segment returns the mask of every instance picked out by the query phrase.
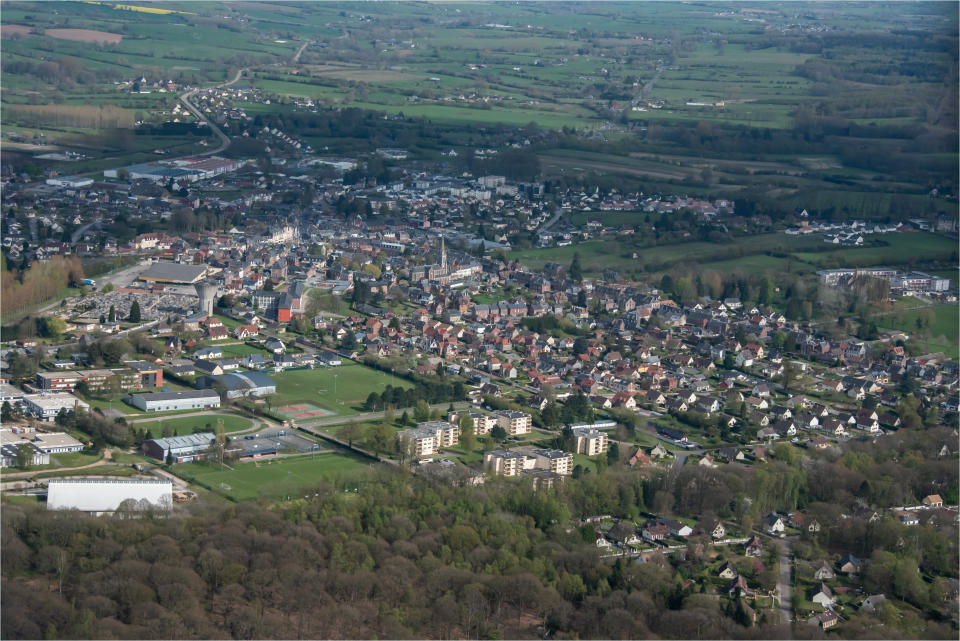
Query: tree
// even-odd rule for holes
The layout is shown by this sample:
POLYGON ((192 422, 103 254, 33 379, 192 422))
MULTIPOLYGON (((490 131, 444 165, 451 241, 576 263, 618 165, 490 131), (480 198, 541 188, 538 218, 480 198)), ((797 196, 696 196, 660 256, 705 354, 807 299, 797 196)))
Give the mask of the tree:
POLYGON ((375 392, 370 392, 364 404, 364 409, 369 412, 376 411, 377 406, 380 402, 380 395, 375 392))
POLYGON ((785 391, 789 392, 793 387, 799 377, 800 373, 798 366, 792 361, 786 361, 783 366, 783 373, 781 378, 781 382, 785 391))
POLYGON ((138 301, 134 300, 131 306, 129 315, 128 320, 132 323, 137 323, 141 322, 141 312, 140 307, 138 301))
POLYGON ((620 460, 620 455, 619 444, 616 442, 610 442, 608 447, 607 456, 607 463, 612 466, 616 465, 620 460))
POLYGON ((21 443, 17 445, 16 452, 16 466, 21 469, 24 469, 32 463, 33 457, 33 452, 34 448, 32 444, 28 443, 21 443))
POLYGON ((418 423, 428 421, 430 416, 430 410, 429 406, 425 400, 420 399, 414 407, 414 420, 418 423))
POLYGON ((474 421, 468 413, 464 413, 459 417, 458 425, 460 432, 460 441, 464 450, 468 451, 473 450, 476 446, 476 437, 474 431, 474 421))
POLYGON ((400 423, 401 427, 407 427, 410 423, 410 419, 408 411, 404 410, 401 416, 400 423))
POLYGON ((498 424, 491 429, 490 434, 494 441, 501 442, 505 441, 507 437, 507 433, 505 429, 498 424))
POLYGON ((576 301, 576 305, 582 308, 586 308, 588 303, 587 301, 586 290, 580 289, 577 295, 576 301))
POLYGON ((355 350, 357 346, 356 335, 351 331, 347 331, 341 343, 341 349, 345 352, 349 353, 355 350))
POLYGON ((108 315, 107 318, 108 322, 112 323, 116 321, 116 313, 115 306, 111 305, 109 309, 108 315))
POLYGON ((376 423, 369 428, 368 433, 368 440, 371 446, 377 454, 386 451, 389 446, 394 439, 395 432, 387 423, 376 423))
POLYGON ((582 273, 581 261, 579 252, 575 252, 569 268, 568 273, 571 279, 576 282, 581 282, 583 278, 582 273))
POLYGON ((575 355, 583 354, 587 352, 588 346, 586 339, 582 337, 578 337, 574 342, 572 350, 575 355))
POLYGON ((359 424, 355 421, 351 420, 340 430, 339 435, 340 438, 348 442, 349 446, 353 446, 354 441, 360 440, 363 436, 363 432, 359 424))
POLYGON ((12 406, 9 401, 3 401, 2 406, 0 406, 0 422, 8 422, 13 420, 13 410, 12 406))

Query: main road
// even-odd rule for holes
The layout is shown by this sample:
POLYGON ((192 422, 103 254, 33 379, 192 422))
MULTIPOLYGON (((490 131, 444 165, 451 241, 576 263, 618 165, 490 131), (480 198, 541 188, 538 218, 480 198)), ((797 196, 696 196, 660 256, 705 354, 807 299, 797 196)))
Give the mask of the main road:
MULTIPOLYGON (((212 150, 208 150, 199 154, 191 154, 194 155, 213 155, 224 151, 230 144, 230 140, 228 136, 208 118, 195 106, 190 102, 190 98, 198 92, 200 88, 195 88, 180 95, 180 99, 189 111, 199 120, 207 125, 221 141, 220 145, 212 150)), ((215 85, 214 88, 230 86, 238 81, 246 70, 246 68, 238 69, 234 77, 230 80, 219 85, 215 85)))

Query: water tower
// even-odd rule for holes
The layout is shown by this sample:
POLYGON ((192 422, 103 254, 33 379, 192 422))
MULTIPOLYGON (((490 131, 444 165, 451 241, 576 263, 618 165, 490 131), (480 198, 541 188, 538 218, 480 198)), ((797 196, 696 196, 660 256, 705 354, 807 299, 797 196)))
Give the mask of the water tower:
POLYGON ((215 297, 218 287, 215 283, 208 281, 200 281, 195 284, 195 288, 200 300, 199 305, 199 312, 208 315, 212 315, 215 297))

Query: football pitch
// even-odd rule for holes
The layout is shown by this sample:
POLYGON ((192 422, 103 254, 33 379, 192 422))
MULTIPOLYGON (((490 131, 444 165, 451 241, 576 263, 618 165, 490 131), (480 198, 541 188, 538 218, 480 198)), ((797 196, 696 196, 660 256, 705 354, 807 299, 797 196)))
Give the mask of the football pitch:
POLYGON ((221 469, 219 464, 211 462, 177 464, 173 469, 175 474, 235 500, 247 500, 260 498, 279 499, 299 496, 300 491, 323 482, 335 482, 346 474, 362 470, 369 466, 360 459, 337 453, 324 453, 299 457, 281 458, 251 462, 233 462, 221 469))

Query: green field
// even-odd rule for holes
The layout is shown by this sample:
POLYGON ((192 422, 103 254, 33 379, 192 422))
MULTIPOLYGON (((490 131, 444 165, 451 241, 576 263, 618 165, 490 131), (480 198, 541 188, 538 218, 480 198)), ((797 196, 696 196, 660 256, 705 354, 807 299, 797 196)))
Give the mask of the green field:
POLYGON ((751 270, 787 270, 805 272, 828 267, 886 265, 907 265, 917 260, 949 260, 957 249, 955 241, 931 232, 887 234, 881 237, 866 236, 886 245, 870 247, 835 249, 823 242, 821 236, 807 237, 788 236, 780 233, 741 237, 728 244, 693 242, 635 248, 628 240, 615 239, 590 241, 570 246, 512 251, 508 256, 538 270, 551 260, 568 266, 576 252, 580 254, 584 273, 600 273, 603 269, 612 268, 628 273, 641 271, 651 266, 655 272, 662 266, 677 263, 697 263, 703 267, 722 271, 751 270), (794 260, 763 254, 769 251, 792 256, 794 260))
POLYGON ((215 492, 223 494, 235 500, 247 500, 259 498, 276 499, 299 496, 300 490, 324 482, 334 482, 348 474, 366 468, 367 464, 358 458, 336 453, 324 453, 311 456, 272 459, 268 461, 232 463, 233 470, 225 469, 214 463, 191 463, 175 465, 172 472, 190 481, 196 482, 215 492))
POLYGON ((342 415, 348 415, 357 413, 371 391, 379 393, 388 385, 408 388, 412 386, 404 380, 359 364, 348 362, 341 366, 335 367, 322 367, 314 369, 290 370, 270 376, 277 384, 277 407, 302 403, 309 403, 330 410, 342 415))
POLYGON ((876 321, 880 331, 899 330, 911 334, 909 342, 921 346, 926 353, 942 352, 953 359, 960 357, 960 309, 955 305, 945 305, 932 308, 935 314, 935 321, 929 329, 924 329, 922 334, 918 332, 916 325, 919 310, 908 310, 877 317, 876 321))
POLYGON ((572 246, 524 250, 510 252, 509 257, 534 268, 542 268, 547 262, 555 261, 568 266, 575 253, 580 253, 583 272, 598 273, 608 267, 626 272, 639 271, 646 265, 657 266, 664 263, 679 262, 719 261, 754 252, 772 251, 787 252, 800 248, 819 247, 815 239, 794 237, 783 234, 763 234, 758 236, 742 237, 726 245, 703 242, 695 242, 645 247, 632 247, 628 241, 615 240, 591 241, 572 246), (632 256, 633 252, 637 254, 636 260, 632 256))
POLYGON ((138 428, 147 430, 151 437, 159 437, 165 428, 170 428, 174 435, 192 434, 196 428, 204 428, 208 422, 215 428, 219 420, 223 421, 224 431, 228 433, 235 432, 250 428, 254 425, 251 420, 236 415, 208 413, 210 414, 160 420, 138 421, 131 424, 138 428))
POLYGON ((845 266, 904 265, 915 261, 932 260, 948 260, 952 257, 956 261, 957 241, 947 237, 925 232, 885 234, 881 236, 871 235, 865 237, 865 241, 877 239, 888 245, 869 247, 840 249, 823 253, 796 252, 794 256, 819 266, 845 266))

